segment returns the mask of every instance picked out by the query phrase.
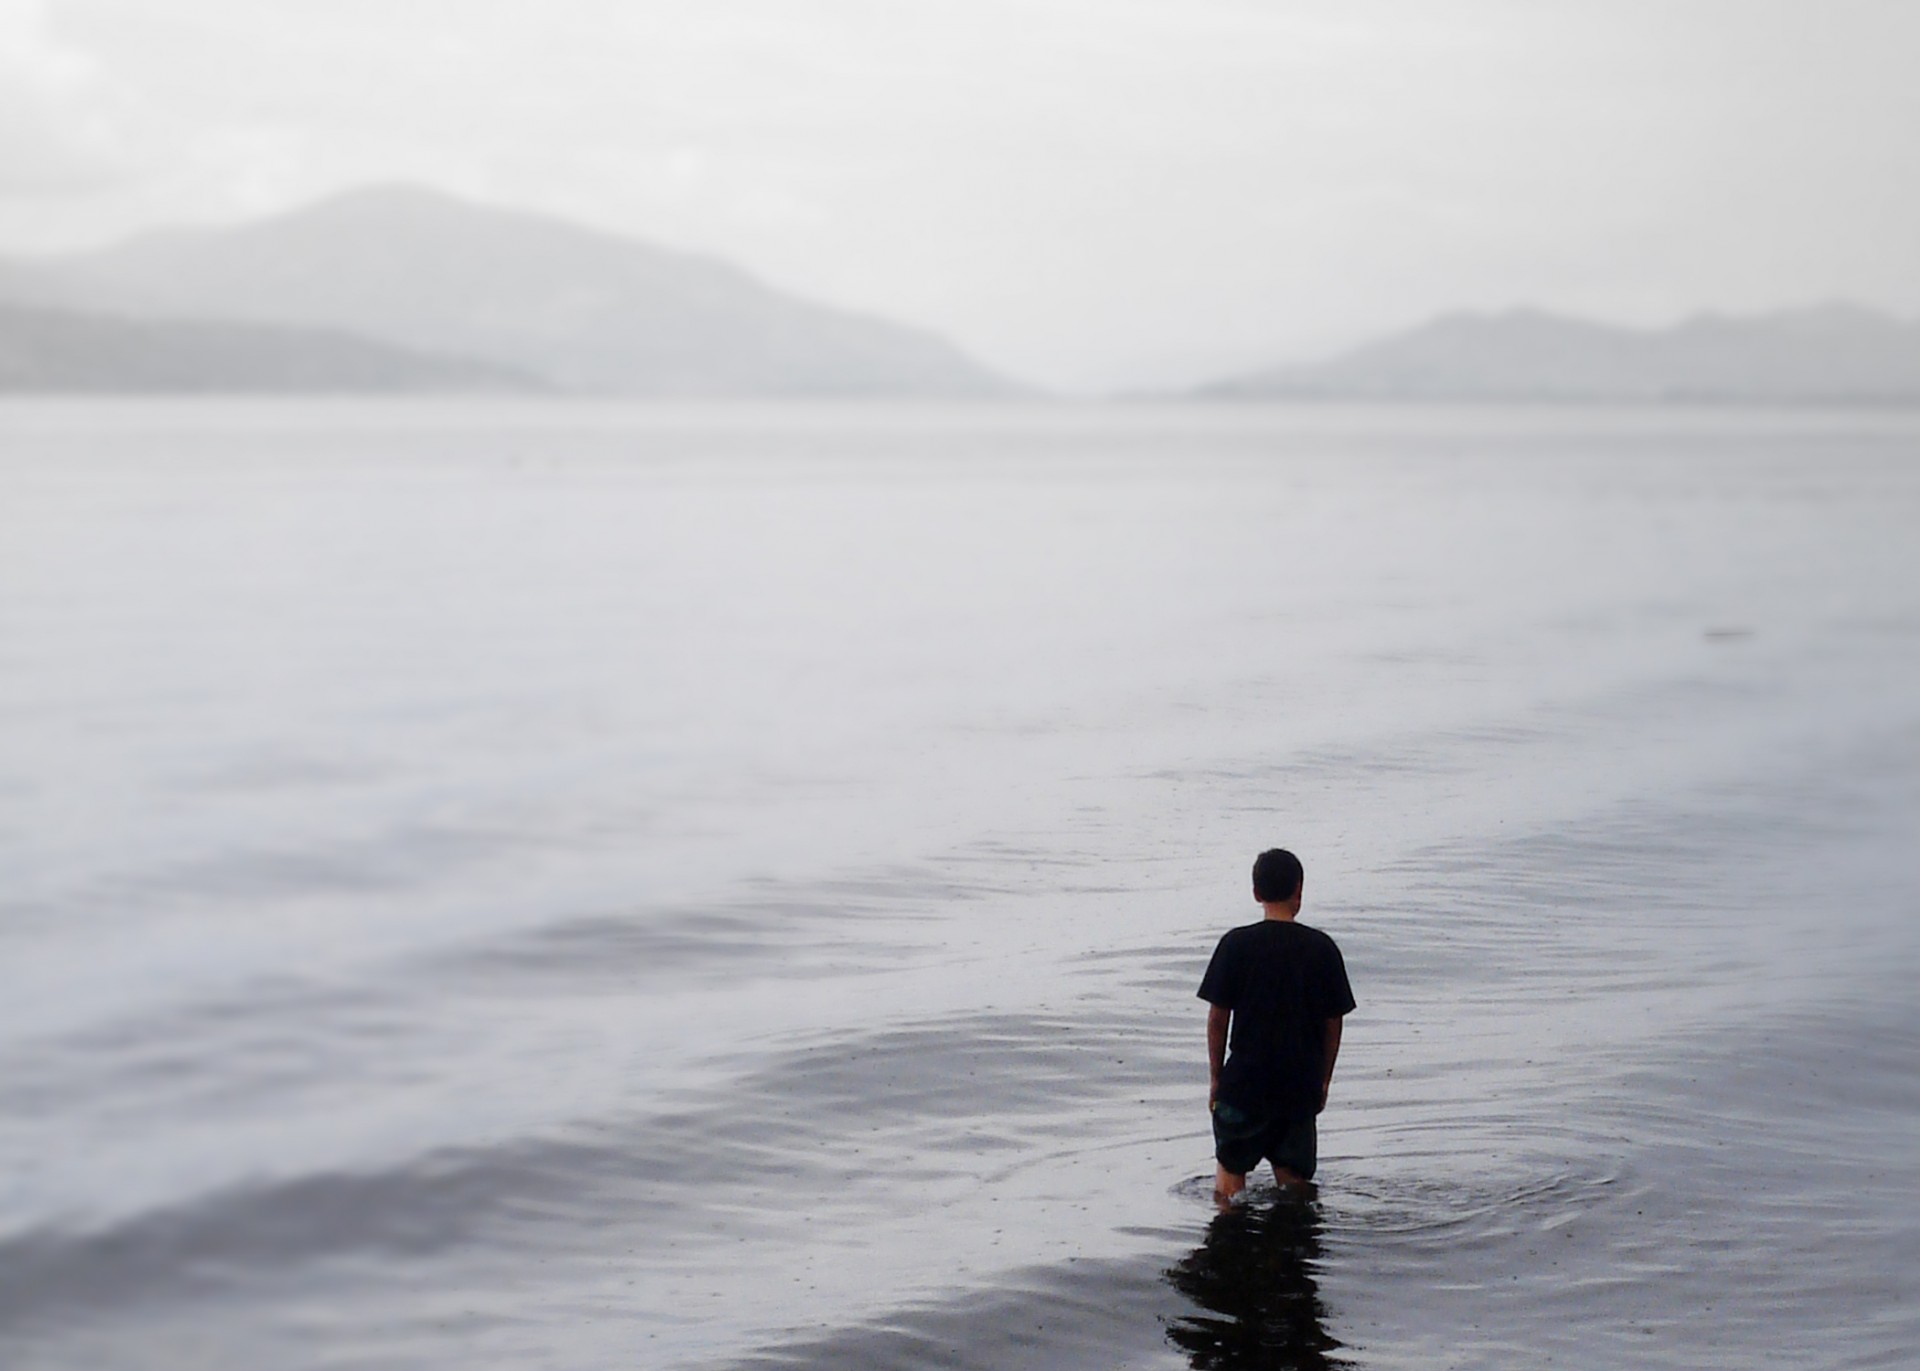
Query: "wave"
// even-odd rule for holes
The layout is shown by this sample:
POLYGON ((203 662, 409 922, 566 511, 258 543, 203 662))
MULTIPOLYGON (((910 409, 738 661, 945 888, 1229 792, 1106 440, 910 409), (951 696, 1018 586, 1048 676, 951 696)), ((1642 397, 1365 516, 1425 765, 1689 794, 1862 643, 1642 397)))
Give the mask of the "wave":
POLYGON ((758 1058, 748 1071, 678 1095, 650 1113, 585 1121, 492 1145, 437 1149, 378 1169, 311 1174, 225 1188, 176 1206, 137 1212, 103 1227, 81 1231, 43 1226, 0 1239, 0 1333, 62 1314, 207 1294, 283 1274, 322 1258, 359 1254, 416 1259, 488 1242, 532 1253, 598 1239, 610 1225, 648 1243, 676 1233, 693 1242, 731 1237, 772 1217, 734 1204, 725 1224, 695 1224, 715 1213, 713 1197, 745 1175, 779 1176, 785 1211, 846 1220, 887 1206, 886 1195, 848 1184, 885 1160, 920 1184, 1064 1147, 1086 1146, 1085 1128, 1108 1097, 1190 1076, 1190 1043, 1161 1040, 1120 1014, 1067 1016, 980 1013, 858 1033, 828 1033, 758 1058))

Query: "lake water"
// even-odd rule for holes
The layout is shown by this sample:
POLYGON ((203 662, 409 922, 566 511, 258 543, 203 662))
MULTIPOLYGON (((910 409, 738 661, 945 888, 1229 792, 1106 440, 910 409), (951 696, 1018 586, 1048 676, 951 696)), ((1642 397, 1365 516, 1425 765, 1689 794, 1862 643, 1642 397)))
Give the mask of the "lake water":
POLYGON ((9 1368, 1143 1367, 1896 1367, 1920 1362, 1920 535, 1920 416, 1889 413, 1105 408, 683 410, 581 405, 182 403, 0 408, 0 1362, 9 1368), (1213 1212, 1200 973, 1220 931, 1253 918, 1247 865, 1277 843, 1307 863, 1305 919, 1341 942, 1358 998, 1322 1133, 1319 1195, 1213 1212))

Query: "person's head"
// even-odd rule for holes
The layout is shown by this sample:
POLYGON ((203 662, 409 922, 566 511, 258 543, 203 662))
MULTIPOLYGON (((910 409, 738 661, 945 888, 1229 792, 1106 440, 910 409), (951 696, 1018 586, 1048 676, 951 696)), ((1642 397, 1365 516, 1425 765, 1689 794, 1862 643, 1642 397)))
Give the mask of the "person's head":
POLYGON ((1255 900, 1263 904, 1281 904, 1295 900, 1300 894, 1303 881, 1303 866, 1295 855, 1285 849, 1273 849, 1261 853, 1254 862, 1252 872, 1253 893, 1255 900))

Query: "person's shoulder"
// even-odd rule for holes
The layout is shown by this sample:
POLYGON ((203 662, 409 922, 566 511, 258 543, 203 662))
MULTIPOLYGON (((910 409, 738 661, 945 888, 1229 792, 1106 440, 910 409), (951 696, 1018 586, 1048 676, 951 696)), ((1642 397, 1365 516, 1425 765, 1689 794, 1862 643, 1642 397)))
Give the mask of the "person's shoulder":
POLYGON ((1319 928, 1311 925, 1301 924, 1296 921, 1294 926, 1307 936, 1309 940, 1323 948, 1338 952, 1338 945, 1331 935, 1319 928))
POLYGON ((1236 926, 1227 930, 1219 939, 1218 946, 1222 948, 1243 945, 1259 933, 1263 920, 1252 923, 1236 926))

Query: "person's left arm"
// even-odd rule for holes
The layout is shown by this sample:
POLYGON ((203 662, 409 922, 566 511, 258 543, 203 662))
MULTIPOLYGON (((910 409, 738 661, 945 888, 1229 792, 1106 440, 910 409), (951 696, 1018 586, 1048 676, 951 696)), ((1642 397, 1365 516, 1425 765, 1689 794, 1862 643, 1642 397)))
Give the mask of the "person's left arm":
POLYGON ((1207 1035, 1210 1078, 1208 1099, 1210 1112, 1217 1101, 1218 1091, 1227 1048, 1231 1012, 1227 1007, 1217 1004, 1210 1004, 1207 1026, 1207 1035))

